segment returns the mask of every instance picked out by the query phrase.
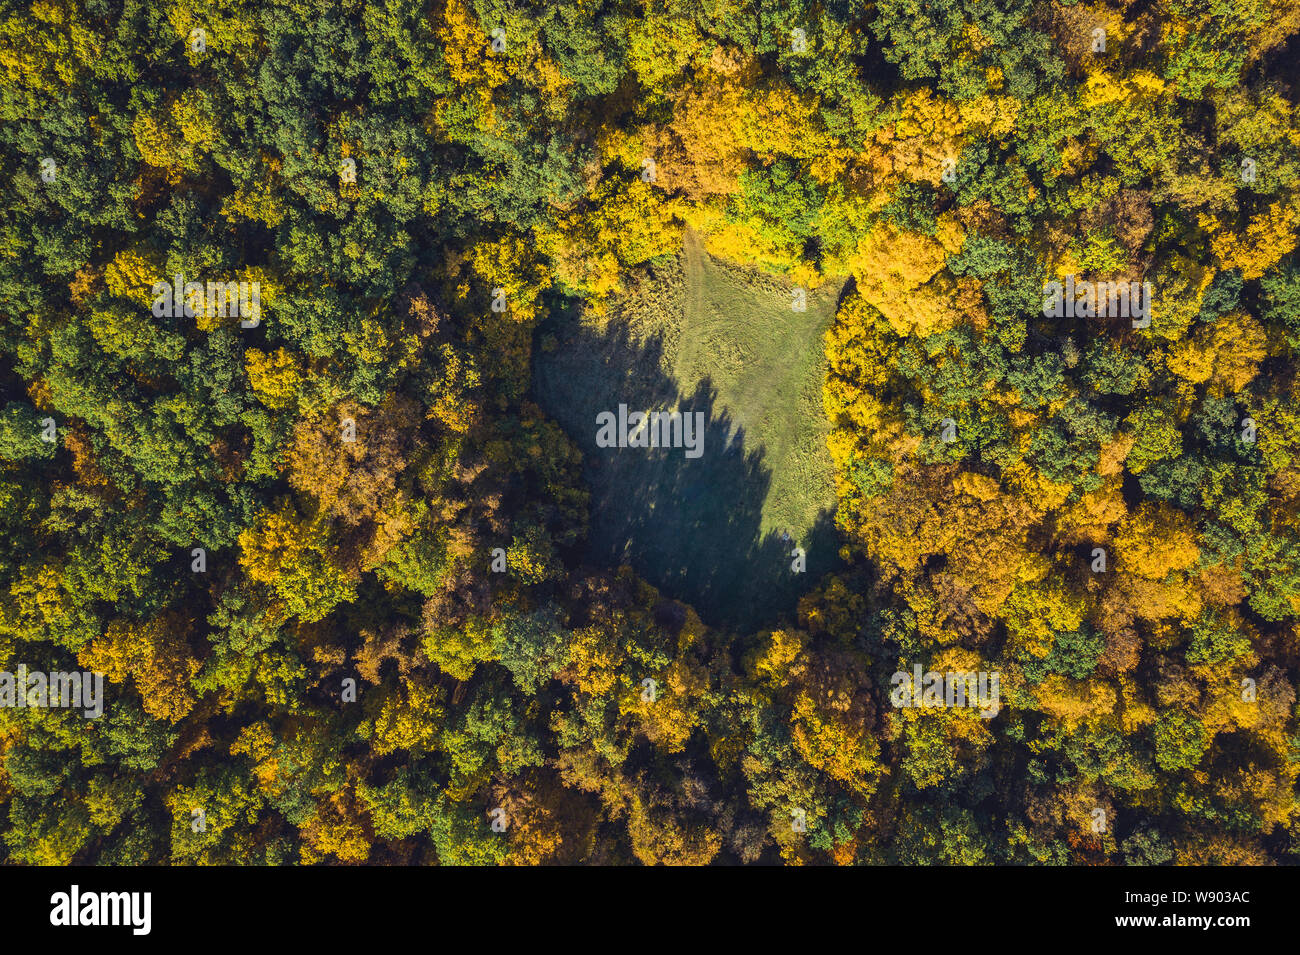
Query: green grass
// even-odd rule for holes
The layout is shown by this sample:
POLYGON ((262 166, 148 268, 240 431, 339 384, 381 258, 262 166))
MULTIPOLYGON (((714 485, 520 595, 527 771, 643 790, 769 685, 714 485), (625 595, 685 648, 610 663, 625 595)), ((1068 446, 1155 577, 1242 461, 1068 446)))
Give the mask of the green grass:
POLYGON ((747 629, 773 624, 792 615, 799 595, 835 562, 836 541, 831 520, 835 497, 820 394, 825 368, 821 339, 833 316, 841 283, 833 282, 808 295, 806 312, 794 312, 790 287, 774 278, 712 260, 689 235, 682 255, 646 270, 604 318, 558 308, 540 330, 535 366, 535 396, 582 447, 592 498, 592 526, 587 557, 592 563, 627 563, 669 595, 690 602, 707 622, 747 629), (691 461, 678 449, 600 449, 595 444, 597 412, 616 411, 621 401, 632 410, 677 408, 708 413, 703 457, 691 461), (807 573, 792 574, 790 552, 796 544, 807 551, 807 573))

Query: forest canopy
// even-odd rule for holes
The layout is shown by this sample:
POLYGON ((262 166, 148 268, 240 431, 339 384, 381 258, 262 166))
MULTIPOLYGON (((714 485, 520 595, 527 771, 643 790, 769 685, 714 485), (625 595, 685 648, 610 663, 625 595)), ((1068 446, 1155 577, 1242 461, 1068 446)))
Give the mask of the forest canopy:
MULTIPOLYGON (((708 864, 1294 864, 1300 830, 1300 365, 1300 0, 1087 3, 1044 0, 561 0, 0 0, 0 671, 103 674, 102 715, 0 689, 0 859, 17 864, 708 864), (585 339, 556 340, 548 323, 575 310, 601 336, 695 244, 722 266, 760 277, 793 315, 804 301, 829 302, 820 401, 772 412, 817 416, 834 488, 833 561, 804 568, 799 591, 759 626, 730 626, 702 588, 655 587, 632 564, 592 559, 594 433, 578 433, 538 401, 538 356, 585 339), (967 675, 983 709, 929 696, 932 674, 967 675)), ((647 360, 616 368, 657 400, 677 398, 647 360)), ((767 480, 741 457, 735 480, 767 480)))

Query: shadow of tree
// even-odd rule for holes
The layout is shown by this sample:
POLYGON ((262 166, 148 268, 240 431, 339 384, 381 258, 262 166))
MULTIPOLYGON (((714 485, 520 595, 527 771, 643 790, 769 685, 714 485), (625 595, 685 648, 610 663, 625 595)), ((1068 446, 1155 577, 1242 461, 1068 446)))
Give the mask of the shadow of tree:
POLYGON ((747 448, 744 430, 736 426, 731 413, 719 405, 717 391, 707 378, 686 395, 665 371, 663 335, 638 340, 624 321, 612 321, 600 332, 582 324, 574 309, 556 309, 539 330, 533 387, 537 402, 563 426, 583 451, 585 476, 591 491, 591 529, 584 558, 592 563, 629 565, 667 595, 690 603, 707 623, 749 631, 793 617, 799 596, 836 564, 837 539, 830 511, 823 511, 811 529, 791 529, 789 542, 776 529, 762 534, 762 510, 772 482, 762 448, 747 448), (597 415, 606 410, 617 414, 619 404, 627 405, 628 413, 647 410, 703 412, 705 425, 701 456, 688 459, 684 448, 597 447, 597 415), (797 574, 792 568, 796 545, 806 552, 806 571, 797 574))

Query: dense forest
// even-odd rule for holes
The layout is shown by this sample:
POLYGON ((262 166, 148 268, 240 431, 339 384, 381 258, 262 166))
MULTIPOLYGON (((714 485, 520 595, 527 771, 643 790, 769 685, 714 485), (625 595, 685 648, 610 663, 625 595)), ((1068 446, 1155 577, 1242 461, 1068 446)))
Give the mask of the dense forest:
POLYGON ((1300 850, 1300 379, 1300 0, 560 0, 0 0, 0 670, 103 673, 102 715, 50 704, 0 706, 0 857, 11 864, 1292 864, 1300 850), (823 406, 834 485, 835 567, 807 573, 801 594, 759 627, 737 627, 619 563, 589 560, 592 494, 582 442, 538 402, 533 374, 548 316, 580 307, 592 323, 696 240, 712 259, 772 276, 799 298, 843 281, 824 340, 823 406), (898 705, 898 673, 994 673, 998 706, 898 705))

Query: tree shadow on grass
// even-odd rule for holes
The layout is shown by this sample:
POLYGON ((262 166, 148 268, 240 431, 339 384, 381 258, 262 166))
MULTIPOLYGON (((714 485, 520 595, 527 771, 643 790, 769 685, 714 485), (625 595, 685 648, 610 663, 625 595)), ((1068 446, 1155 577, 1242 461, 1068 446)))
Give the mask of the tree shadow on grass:
POLYGON ((811 529, 789 529, 789 541, 778 531, 761 532, 762 509, 772 481, 762 448, 746 448, 745 436, 707 378, 686 395, 664 370, 664 342, 661 335, 638 341, 624 321, 613 321, 600 332, 582 325, 574 311, 557 309, 541 328, 534 366, 534 393, 540 405, 562 425, 583 451, 585 477, 591 490, 591 529, 584 558, 594 564, 627 564, 667 595, 690 603, 706 623, 750 631, 792 618, 800 595, 836 564, 837 539, 829 510, 822 512, 811 529), (649 410, 703 412, 705 425, 701 456, 689 459, 684 448, 597 447, 597 415, 606 411, 617 414, 621 403, 631 412, 649 410), (792 568, 796 546, 806 551, 806 571, 797 574, 792 568))

